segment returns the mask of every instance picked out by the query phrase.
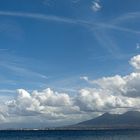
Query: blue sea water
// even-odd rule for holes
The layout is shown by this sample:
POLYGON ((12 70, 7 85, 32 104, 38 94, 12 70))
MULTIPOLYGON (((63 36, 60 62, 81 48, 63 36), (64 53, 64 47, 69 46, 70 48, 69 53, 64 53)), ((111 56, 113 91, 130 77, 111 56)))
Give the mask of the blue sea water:
POLYGON ((97 131, 83 131, 85 130, 79 131, 81 130, 73 131, 65 131, 59 130, 61 131, 0 131, 0 140, 140 140, 140 130, 119 130, 97 131))

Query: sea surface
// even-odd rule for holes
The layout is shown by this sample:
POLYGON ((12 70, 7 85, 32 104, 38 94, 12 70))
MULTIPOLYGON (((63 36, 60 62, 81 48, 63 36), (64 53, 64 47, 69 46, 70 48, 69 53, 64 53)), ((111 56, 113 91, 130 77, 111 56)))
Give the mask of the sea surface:
POLYGON ((140 130, 106 130, 98 131, 80 130, 73 131, 67 130, 69 131, 61 130, 57 130, 53 131, 0 131, 0 140, 140 140, 140 130))

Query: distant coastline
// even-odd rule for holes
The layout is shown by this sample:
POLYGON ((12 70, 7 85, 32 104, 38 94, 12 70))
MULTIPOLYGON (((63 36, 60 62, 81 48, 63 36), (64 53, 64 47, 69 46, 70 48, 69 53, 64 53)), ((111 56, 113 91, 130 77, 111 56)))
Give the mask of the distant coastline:
POLYGON ((2 132, 4 130, 11 131, 9 130, 14 131, 53 131, 58 130, 63 131, 79 130, 77 131, 84 130, 94 130, 92 131, 101 130, 140 130, 140 112, 138 111, 129 111, 122 114, 115 114, 105 113, 102 115, 96 118, 89 120, 84 121, 73 125, 66 126, 54 127, 30 128, 13 128, 1 129, 2 132))
POLYGON ((86 127, 80 128, 71 128, 73 127, 69 128, 61 127, 57 128, 59 127, 55 128, 56 127, 52 128, 47 128, 33 129, 24 128, 16 129, 9 129, 11 128, 7 129, 0 129, 0 131, 87 131, 85 130, 90 131, 100 131, 111 130, 109 131, 118 130, 140 130, 140 126, 135 126, 137 127, 115 127, 117 128, 109 127, 108 128, 106 127, 107 128, 103 127, 98 128, 94 127, 90 127, 84 128, 86 127))

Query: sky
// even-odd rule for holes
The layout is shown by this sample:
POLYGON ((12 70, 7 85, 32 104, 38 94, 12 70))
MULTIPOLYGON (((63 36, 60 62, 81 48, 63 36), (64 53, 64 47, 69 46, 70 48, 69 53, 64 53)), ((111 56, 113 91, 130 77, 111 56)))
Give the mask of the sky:
POLYGON ((11 128, 37 128, 67 125, 94 118, 106 112, 115 113, 122 113, 131 110, 140 110, 140 45, 140 1, 136 0, 107 0, 11 0, 0 1, 0 106, 0 129, 11 128))

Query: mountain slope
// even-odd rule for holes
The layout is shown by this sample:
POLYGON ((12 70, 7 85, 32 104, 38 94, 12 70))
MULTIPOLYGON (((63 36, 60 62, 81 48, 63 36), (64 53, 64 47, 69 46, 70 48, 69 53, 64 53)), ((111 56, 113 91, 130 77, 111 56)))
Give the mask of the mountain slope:
POLYGON ((84 128, 86 127, 91 128, 89 127, 98 128, 140 128, 140 112, 136 111, 131 111, 127 112, 123 114, 112 114, 106 113, 94 119, 93 119, 87 121, 81 122, 75 125, 72 126, 75 128, 84 128))

